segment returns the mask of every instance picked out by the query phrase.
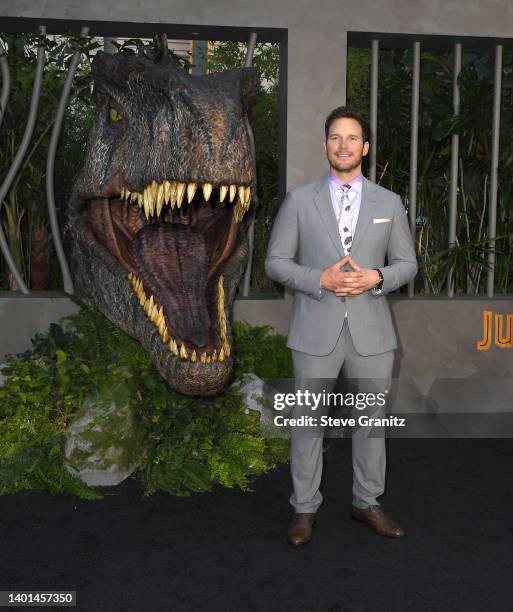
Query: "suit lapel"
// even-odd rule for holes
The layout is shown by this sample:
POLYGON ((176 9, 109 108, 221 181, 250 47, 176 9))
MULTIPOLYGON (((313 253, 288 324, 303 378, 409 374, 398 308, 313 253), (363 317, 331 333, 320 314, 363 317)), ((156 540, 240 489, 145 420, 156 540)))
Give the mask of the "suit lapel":
POLYGON ((375 201, 375 191, 373 183, 364 178, 362 188, 362 194, 359 213, 351 248, 351 256, 354 257, 355 252, 371 220, 373 213, 375 201))
POLYGON ((320 181, 320 188, 314 197, 314 202, 325 226, 328 234, 341 257, 344 257, 344 253, 338 229, 337 221, 332 204, 328 178, 326 177, 325 179, 320 181))

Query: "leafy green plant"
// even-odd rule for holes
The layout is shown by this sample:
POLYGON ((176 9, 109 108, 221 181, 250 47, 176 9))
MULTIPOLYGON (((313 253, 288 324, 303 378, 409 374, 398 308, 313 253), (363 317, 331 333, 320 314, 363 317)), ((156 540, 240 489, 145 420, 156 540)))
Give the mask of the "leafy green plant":
MULTIPOLYGON (((113 387, 122 379, 127 394, 137 406, 138 417, 143 428, 147 452, 136 476, 146 494, 160 490, 179 495, 208 490, 215 484, 249 490, 252 477, 268 470, 288 459, 288 440, 266 438, 261 433, 259 413, 248 410, 237 391, 230 387, 212 398, 188 397, 174 393, 156 371, 139 343, 116 328, 103 316, 82 304, 82 310, 59 325, 53 324, 47 333, 36 336, 33 350, 10 362, 1 372, 8 378, 0 389, 0 493, 36 488, 94 498, 99 494, 68 474, 61 465, 65 431, 87 396, 96 389, 113 387)), ((290 356, 283 337, 273 335, 268 328, 256 328, 236 323, 235 328, 237 366, 235 380, 251 370, 261 377, 285 377, 291 374, 290 356)))
MULTIPOLYGON (((13 258, 28 285, 40 290, 59 285, 59 273, 51 244, 45 192, 47 150, 66 71, 77 48, 83 50, 82 61, 76 74, 56 158, 55 171, 55 199, 61 217, 70 192, 72 182, 81 161, 92 112, 90 93, 91 78, 89 70, 89 57, 98 44, 93 38, 79 39, 74 36, 60 37, 19 34, 0 34, 0 38, 5 43, 11 79, 11 90, 0 133, 4 146, 0 150, 0 174, 4 177, 19 149, 27 121, 36 66, 37 46, 42 41, 45 49, 45 66, 38 112, 31 142, 4 202, 0 202, 0 217, 13 258)), ((17 284, 7 271, 2 258, 0 258, 0 275, 4 287, 15 290, 17 284)))
MULTIPOLYGON (((493 82, 494 67, 492 54, 465 52, 459 80, 461 103, 459 117, 453 117, 452 100, 452 54, 448 52, 423 52, 421 56, 417 198, 417 252, 421 269, 416 279, 416 292, 438 294, 446 291, 449 270, 452 269, 456 292, 471 293, 484 293, 488 268, 487 255, 491 247, 487 231, 487 213, 490 196, 493 82), (450 183, 451 137, 456 132, 460 137, 459 159, 457 236, 454 249, 448 250, 448 224, 450 183)), ((412 54, 410 49, 391 49, 380 52, 377 149, 377 177, 382 185, 400 194, 407 207, 409 202, 409 181, 411 110, 412 54)), ((503 64, 502 120, 501 124, 497 221, 495 284, 497 293, 513 293, 513 191, 511 185, 511 169, 513 165, 513 143, 510 123, 507 119, 513 110, 512 86, 513 56, 506 52, 503 64)), ((370 50, 351 48, 348 55, 348 103, 368 109, 370 50)))

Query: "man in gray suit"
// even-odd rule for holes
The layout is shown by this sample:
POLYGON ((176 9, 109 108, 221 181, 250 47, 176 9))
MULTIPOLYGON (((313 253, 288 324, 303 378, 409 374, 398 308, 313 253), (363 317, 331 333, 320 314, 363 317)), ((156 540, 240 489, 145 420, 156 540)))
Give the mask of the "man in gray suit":
MULTIPOLYGON (((340 372, 347 378, 356 380, 359 390, 376 390, 387 393, 390 384, 396 338, 385 294, 409 282, 417 272, 416 256, 405 210, 399 196, 365 179, 360 166, 369 149, 369 128, 367 120, 353 108, 339 107, 331 112, 325 123, 325 149, 331 170, 325 178, 290 191, 281 206, 273 227, 266 260, 266 271, 269 277, 295 291, 287 344, 292 351, 296 388, 310 387, 322 381, 324 390, 330 392, 340 372)), ((404 529, 385 514, 377 499, 385 490, 385 436, 369 437, 368 432, 362 436, 354 434, 352 442, 353 470, 353 498, 351 516, 370 525, 378 534, 395 538, 404 536, 404 529)), ((287 534, 289 543, 297 546, 310 541, 317 510, 323 501, 319 489, 322 472, 322 434, 306 435, 298 428, 293 428, 291 435, 291 472, 294 490, 290 500, 295 512, 287 534)))

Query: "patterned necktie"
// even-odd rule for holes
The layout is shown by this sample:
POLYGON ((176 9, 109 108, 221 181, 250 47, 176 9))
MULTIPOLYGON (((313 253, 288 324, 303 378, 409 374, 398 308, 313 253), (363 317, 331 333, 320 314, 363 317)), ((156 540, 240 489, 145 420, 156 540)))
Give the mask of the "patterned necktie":
POLYGON ((345 255, 349 254, 351 248, 352 238, 351 203, 349 197, 349 190, 351 189, 351 185, 345 184, 339 187, 341 194, 339 205, 339 218, 338 227, 345 255))

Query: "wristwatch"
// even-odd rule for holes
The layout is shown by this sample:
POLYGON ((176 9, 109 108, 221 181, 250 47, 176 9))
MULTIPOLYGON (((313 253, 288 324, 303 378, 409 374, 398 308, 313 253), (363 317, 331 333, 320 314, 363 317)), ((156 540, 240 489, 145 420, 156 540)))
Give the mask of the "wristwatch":
POLYGON ((375 287, 371 288, 371 293, 375 296, 377 297, 383 295, 383 291, 382 287, 383 287, 384 278, 382 273, 379 269, 375 268, 374 270, 378 272, 380 279, 378 283, 375 287))

